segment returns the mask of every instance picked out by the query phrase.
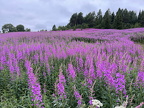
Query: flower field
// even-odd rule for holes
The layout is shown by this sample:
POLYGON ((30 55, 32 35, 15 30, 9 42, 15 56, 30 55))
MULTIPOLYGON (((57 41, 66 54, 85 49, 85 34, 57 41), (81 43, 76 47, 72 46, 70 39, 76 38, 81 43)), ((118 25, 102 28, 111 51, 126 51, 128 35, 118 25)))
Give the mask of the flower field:
POLYGON ((109 29, 88 29, 72 31, 71 30, 63 31, 35 32, 23 32, 0 34, 0 108, 101 108, 114 108, 119 106, 123 106, 123 108, 143 108, 142 105, 144 101, 144 48, 137 43, 144 44, 144 28, 136 28, 134 29, 119 30, 109 29))

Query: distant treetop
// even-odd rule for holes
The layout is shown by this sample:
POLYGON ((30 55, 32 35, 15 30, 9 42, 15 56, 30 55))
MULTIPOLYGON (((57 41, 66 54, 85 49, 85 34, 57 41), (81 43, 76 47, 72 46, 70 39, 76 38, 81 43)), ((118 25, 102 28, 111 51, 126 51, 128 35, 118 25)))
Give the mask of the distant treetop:
MULTIPOLYGON (((91 28, 108 29, 124 29, 140 27, 144 27, 144 11, 140 11, 137 16, 136 11, 128 11, 127 9, 123 9, 119 8, 116 13, 110 11, 110 9, 108 9, 102 16, 102 12, 100 8, 96 15, 96 11, 90 12, 85 16, 84 17, 82 12, 78 13, 74 13, 70 18, 69 23, 65 26, 60 26, 56 29, 59 30, 63 30, 72 29, 74 30, 78 28, 82 29, 87 28, 91 28)), ((55 24, 52 28, 52 30, 56 31, 55 28, 56 30, 55 24)))
POLYGON ((6 24, 2 26, 2 31, 3 33, 14 32, 18 32, 31 31, 29 28, 24 29, 26 28, 21 24, 17 25, 16 27, 11 24, 6 24))

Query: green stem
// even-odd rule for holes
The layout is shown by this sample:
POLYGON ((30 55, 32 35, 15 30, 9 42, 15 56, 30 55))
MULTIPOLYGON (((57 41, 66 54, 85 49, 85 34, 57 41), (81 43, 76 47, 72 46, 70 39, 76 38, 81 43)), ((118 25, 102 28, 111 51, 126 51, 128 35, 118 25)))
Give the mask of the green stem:
POLYGON ((108 94, 110 101, 110 108, 112 105, 112 98, 110 93, 110 89, 108 87, 108 94))

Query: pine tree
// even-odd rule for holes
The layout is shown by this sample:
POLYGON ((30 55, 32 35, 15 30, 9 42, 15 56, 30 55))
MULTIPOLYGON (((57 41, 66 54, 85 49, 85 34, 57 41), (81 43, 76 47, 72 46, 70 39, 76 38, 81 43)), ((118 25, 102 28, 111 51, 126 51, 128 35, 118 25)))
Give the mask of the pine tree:
POLYGON ((101 28, 102 19, 103 17, 102 16, 102 12, 100 8, 96 16, 95 21, 95 27, 97 28, 101 28))
POLYGON ((143 28, 144 26, 144 11, 140 11, 138 17, 138 21, 143 28))
POLYGON ((77 17, 78 17, 77 13, 75 13, 71 16, 70 20, 69 25, 72 27, 77 25, 77 17))
POLYGON ((123 11, 119 8, 117 12, 116 11, 116 16, 114 22, 114 28, 118 29, 122 29, 123 27, 122 12, 123 11))
POLYGON ((83 23, 84 18, 83 17, 83 13, 81 11, 77 16, 77 24, 80 25, 83 23))
POLYGON ((111 28, 114 28, 114 25, 113 27, 115 18, 115 14, 114 11, 111 15, 111 28))
POLYGON ((135 24, 137 20, 137 16, 135 12, 133 11, 129 11, 130 18, 130 22, 131 24, 135 24))
POLYGON ((56 25, 53 25, 52 30, 52 31, 56 31, 57 29, 56 30, 56 25))
POLYGON ((90 28, 94 27, 95 23, 95 16, 96 18, 95 12, 91 12, 87 14, 84 19, 84 23, 88 24, 89 29, 90 28))
POLYGON ((105 13, 105 14, 102 21, 102 27, 106 29, 110 29, 111 27, 111 13, 109 8, 105 13))

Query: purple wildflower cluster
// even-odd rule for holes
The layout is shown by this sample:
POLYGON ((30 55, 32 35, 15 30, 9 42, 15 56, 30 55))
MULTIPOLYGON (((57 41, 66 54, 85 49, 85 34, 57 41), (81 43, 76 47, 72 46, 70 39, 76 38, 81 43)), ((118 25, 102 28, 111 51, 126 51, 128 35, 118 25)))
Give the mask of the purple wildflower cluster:
MULTIPOLYGON (((129 90, 127 83, 133 78, 132 87, 134 83, 139 87, 144 87, 144 52, 143 48, 139 45, 130 40, 133 35, 136 37, 138 32, 142 35, 144 32, 144 28, 136 28, 134 29, 120 30, 116 30, 108 29, 110 30, 100 29, 87 29, 80 31, 67 31, 33 32, 28 32, 0 34, 1 40, 0 38, 0 75, 6 74, 1 70, 8 70, 11 77, 12 81, 17 78, 21 79, 25 73, 24 62, 27 70, 28 82, 29 88, 32 96, 32 100, 38 107, 42 107, 42 97, 41 88, 47 95, 48 91, 53 92, 55 82, 55 96, 60 97, 60 99, 64 99, 69 97, 69 91, 67 89, 69 86, 71 90, 75 84, 79 89, 74 88, 74 93, 70 95, 74 95, 78 105, 82 104, 82 97, 80 93, 80 89, 89 94, 90 90, 91 92, 96 95, 95 90, 93 87, 95 81, 99 81, 106 87, 111 90, 115 90, 115 94, 124 93, 121 95, 125 96, 128 92, 125 90, 129 90), (86 42, 74 40, 76 38, 81 39, 96 40, 95 43, 86 42), (32 64, 36 67, 40 67, 40 71, 34 74, 31 64, 32 64), (58 77, 55 71, 59 68, 59 64, 62 61, 64 69, 63 71, 61 66, 60 68, 58 77), (37 82, 40 76, 41 82, 37 82), (49 91, 47 85, 51 86, 49 91)), ((91 104, 91 100, 94 98, 92 94, 88 96, 91 104)), ((86 98, 83 96, 83 100, 86 98)), ((98 85, 96 82, 96 87, 98 85)))
POLYGON ((125 76, 120 73, 116 73, 116 77, 115 82, 116 93, 122 92, 122 93, 126 95, 126 91, 125 86, 126 83, 125 76))
POLYGON ((10 73, 11 77, 12 81, 13 80, 17 78, 20 78, 21 75, 19 65, 17 64, 19 64, 17 59, 13 53, 9 53, 9 59, 8 64, 11 75, 10 73))
POLYGON ((59 76, 58 82, 55 83, 57 83, 56 86, 56 91, 58 95, 59 97, 60 95, 60 99, 68 98, 67 97, 65 91, 65 87, 64 87, 66 82, 65 77, 62 72, 62 69, 60 67, 59 72, 58 78, 59 76))
POLYGON ((27 70, 28 80, 28 84, 29 88, 31 91, 31 98, 33 99, 30 99, 34 102, 34 106, 37 106, 39 108, 44 108, 42 105, 42 98, 41 91, 41 87, 38 81, 37 82, 37 78, 33 72, 33 67, 32 69, 30 61, 26 60, 25 65, 25 66, 27 70))
POLYGON ((74 85, 74 95, 77 101, 77 105, 78 103, 79 107, 82 103, 82 97, 74 85))
POLYGON ((142 85, 144 88, 144 72, 138 72, 137 81, 135 82, 139 85, 142 85))
POLYGON ((76 74, 76 73, 73 67, 72 63, 69 63, 68 66, 68 70, 70 77, 74 80, 75 80, 76 74))

